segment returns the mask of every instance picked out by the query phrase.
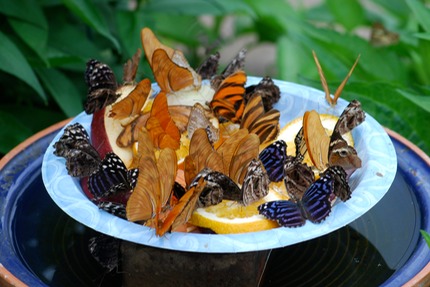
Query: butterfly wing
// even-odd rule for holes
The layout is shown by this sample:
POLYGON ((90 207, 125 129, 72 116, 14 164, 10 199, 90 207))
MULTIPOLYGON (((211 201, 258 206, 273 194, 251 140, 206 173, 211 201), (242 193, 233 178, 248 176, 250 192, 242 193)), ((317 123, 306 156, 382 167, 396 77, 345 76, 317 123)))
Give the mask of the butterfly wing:
POLYGON ((280 226, 287 227, 299 227, 304 225, 306 221, 302 214, 300 207, 294 201, 286 200, 280 200, 276 201, 267 202, 257 207, 260 214, 271 220, 277 221, 280 226))
POLYGON ((141 58, 141 50, 137 49, 135 54, 124 64, 123 71, 123 80, 124 84, 132 84, 134 81, 136 77, 137 72, 139 63, 141 58))
MULTIPOLYGON (((99 200, 99 199, 123 192, 129 192, 132 188, 129 173, 125 165, 119 157, 111 152, 106 154, 105 158, 102 161, 97 171, 90 175, 88 182, 88 187, 89 191, 93 194, 95 200, 99 200)), ((139 172, 135 171, 136 175, 139 172)))
MULTIPOLYGON (((164 207, 171 195, 176 176, 177 170, 177 159, 175 151, 169 148, 166 148, 161 150, 160 154, 157 161, 157 168, 160 175, 162 175, 162 181, 160 178, 160 187, 161 185, 160 193, 160 197, 161 207, 164 207)), ((158 180, 155 177, 154 180, 158 180)))
POLYGON ((149 155, 141 158, 139 165, 139 170, 141 170, 138 177, 137 184, 127 203, 126 209, 127 219, 131 221, 142 221, 147 220, 153 217, 157 209, 160 205, 160 199, 159 195, 161 192, 159 174, 156 163, 149 155))
POLYGON ((193 73, 188 69, 180 66, 173 62, 164 49, 157 49, 153 52, 152 59, 152 68, 155 79, 159 85, 162 91, 168 93, 178 91, 191 86, 194 85, 194 81, 195 81, 193 73))
POLYGON ((286 152, 287 146, 284 140, 278 140, 268 146, 260 152, 259 157, 269 177, 270 181, 274 182, 278 182, 282 180, 285 176, 284 169, 285 162, 287 157, 286 152))
POLYGON ((320 170, 325 170, 328 164, 329 160, 328 156, 329 152, 330 138, 327 134, 321 122, 320 115, 314 110, 306 111, 303 117, 303 133, 306 144, 307 150, 310 158, 315 167, 320 170))
POLYGON ((365 114, 361 107, 361 103, 356 100, 352 100, 344 110, 340 116, 333 130, 336 131, 341 135, 343 135, 362 123, 365 119, 365 114))
POLYGON ((214 76, 216 75, 219 64, 220 55, 218 51, 214 54, 209 56, 199 67, 196 72, 203 78, 201 79, 210 79, 214 76))
POLYGON ((285 164, 285 173, 284 182, 287 192, 290 196, 290 197, 296 201, 301 200, 304 193, 315 180, 315 176, 312 168, 305 163, 303 163, 295 157, 288 156, 285 164))
POLYGON ((248 134, 240 141, 235 149, 233 156, 230 163, 229 170, 229 177, 235 182, 242 185, 249 164, 253 159, 258 158, 260 141, 257 135, 253 134, 248 134))
POLYGON ((124 219, 126 219, 126 212, 125 205, 121 203, 112 202, 108 201, 102 201, 97 204, 97 205, 99 208, 109 213, 124 219))
POLYGON ((242 194, 242 203, 246 206, 262 198, 268 194, 270 181, 266 172, 260 160, 254 158, 249 164, 247 170, 242 186, 241 190, 242 194))
POLYGON ((90 143, 88 134, 85 129, 81 124, 77 123, 66 127, 61 137, 54 145, 54 154, 66 158, 66 165, 69 175, 76 177, 85 177, 90 175, 98 169, 101 161, 99 154, 90 143))
POLYGON ((324 175, 326 176, 321 177, 312 184, 305 193, 302 198, 301 203, 303 211, 307 219, 314 223, 319 223, 325 219, 331 212, 331 208, 330 197, 333 192, 334 188, 334 182, 333 177, 329 174, 324 175))
POLYGON ((231 75, 222 81, 220 85, 216 91, 211 102, 210 101, 210 106, 216 116, 227 119, 233 122, 239 122, 242 116, 244 109, 244 96, 245 90, 244 86, 247 78, 245 73, 242 71, 238 71, 231 75))
POLYGON ((141 111, 151 91, 151 83, 149 79, 144 79, 138 83, 135 88, 131 91, 129 95, 120 101, 114 104, 110 113, 109 116, 118 119, 123 119, 137 116, 141 111))
POLYGON ((247 86, 245 96, 245 101, 248 102, 253 95, 258 94, 262 97, 262 99, 265 111, 270 111, 273 107, 273 105, 279 101, 280 97, 280 90, 279 88, 270 77, 266 76, 256 85, 247 86))
POLYGON ((330 173, 332 178, 333 178, 334 184, 334 189, 333 193, 344 202, 351 198, 352 191, 351 190, 347 180, 347 174, 344 169, 340 166, 330 166, 332 167, 327 168, 321 176, 323 177, 328 173, 330 173))
POLYGON ((175 124, 169 113, 168 108, 166 94, 161 91, 155 98, 152 106, 150 116, 146 123, 146 127, 151 137, 153 143, 156 148, 171 148, 175 150, 179 148, 180 144, 180 134, 179 130, 175 124))
POLYGON ((106 106, 113 103, 120 95, 116 94, 117 84, 115 76, 112 70, 109 66, 98 61, 93 59, 87 62, 85 75, 85 79, 88 87, 87 100, 85 104, 84 109, 87 114, 91 114, 95 112, 100 110, 106 106))
POLYGON ((192 138, 194 131, 200 128, 205 129, 208 135, 209 140, 212 144, 219 140, 219 131, 206 116, 206 112, 204 108, 200 103, 196 103, 193 107, 189 116, 188 121, 187 130, 188 134, 188 138, 192 138))

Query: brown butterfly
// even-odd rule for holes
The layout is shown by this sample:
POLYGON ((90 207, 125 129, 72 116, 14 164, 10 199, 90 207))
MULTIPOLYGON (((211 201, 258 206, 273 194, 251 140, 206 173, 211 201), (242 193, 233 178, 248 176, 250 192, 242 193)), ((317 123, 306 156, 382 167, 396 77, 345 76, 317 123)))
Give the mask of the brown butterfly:
POLYGON ((279 88, 270 77, 266 76, 257 84, 246 87, 245 102, 248 102, 254 94, 259 94, 262 99, 265 111, 268 111, 272 109, 274 104, 275 104, 279 101, 281 93, 279 88))
POLYGON ((222 81, 239 71, 243 71, 244 67, 246 54, 247 50, 243 47, 238 53, 232 60, 219 75, 215 75, 211 80, 211 85, 214 90, 217 90, 222 82, 222 81))
POLYGON ((178 91, 187 88, 187 87, 200 88, 201 82, 201 77, 192 69, 181 51, 173 49, 161 43, 149 28, 143 28, 141 31, 141 38, 146 57, 154 74, 154 76, 162 91, 168 93, 178 91))
POLYGON ((274 140, 277 136, 279 132, 279 123, 280 113, 277 109, 272 109, 265 113, 262 97, 258 94, 254 94, 249 100, 245 106, 243 116, 242 116, 240 128, 246 128, 250 133, 254 133, 258 135, 261 143, 268 142, 274 140))
POLYGON ((240 121, 244 110, 245 105, 244 101, 245 85, 247 78, 245 72, 239 70, 222 81, 215 93, 212 100, 209 105, 212 110, 217 117, 222 119, 226 119, 231 121, 235 123, 240 121))
POLYGON ((127 61, 124 65, 123 70, 123 81, 125 85, 133 84, 135 80, 141 56, 141 50, 137 49, 136 53, 132 56, 132 58, 127 61))
POLYGON ((357 154, 356 150, 348 144, 342 136, 345 133, 350 131, 364 121, 365 115, 361 108, 360 102, 354 100, 346 107, 340 116, 330 137, 328 136, 321 122, 319 115, 316 111, 307 111, 303 118, 303 134, 306 144, 306 148, 309 155, 316 168, 323 171, 329 166, 333 166, 337 165, 342 167, 347 173, 347 179, 356 169, 361 167, 361 161, 357 154))
POLYGON ((144 79, 139 82, 133 90, 123 99, 112 106, 112 109, 109 115, 110 117, 114 117, 116 119, 120 119, 131 118, 137 116, 141 111, 151 91, 151 83, 149 79, 144 79))
POLYGON ((219 64, 220 55, 219 52, 214 53, 216 54, 211 55, 198 67, 196 72, 203 78, 201 79, 210 79, 216 75, 219 64))
POLYGON ((337 101, 340 96, 342 91, 353 71, 359 60, 360 56, 360 54, 357 58, 355 62, 349 72, 345 78, 339 86, 333 96, 334 97, 331 96, 329 88, 322 69, 315 52, 313 50, 313 55, 318 71, 325 94, 326 100, 331 106, 335 106, 337 103, 337 101))
POLYGON ((164 213, 168 207, 168 202, 171 196, 177 172, 177 160, 175 151, 170 148, 161 149, 157 160, 156 158, 150 135, 145 129, 142 129, 139 138, 138 152, 135 158, 137 159, 140 172, 137 180, 137 184, 127 203, 126 209, 127 217, 130 221, 146 221, 153 218, 151 222, 158 231, 164 213))
POLYGON ((179 130, 172 119, 168 110, 167 100, 165 92, 160 92, 155 98, 153 102, 151 110, 150 115, 146 123, 146 128, 148 131, 155 147, 162 149, 168 147, 172 149, 178 149, 180 145, 180 138, 181 136, 179 130))
POLYGON ((389 31, 383 24, 379 23, 374 23, 372 26, 370 38, 370 43, 374 46, 378 47, 394 45, 394 44, 398 43, 399 39, 399 34, 389 31))
POLYGON ((192 108, 188 119, 187 128, 188 138, 192 138, 194 131, 200 128, 205 129, 209 137, 209 141, 213 144, 219 140, 219 129, 217 129, 209 119, 207 115, 208 111, 199 103, 196 103, 192 108))

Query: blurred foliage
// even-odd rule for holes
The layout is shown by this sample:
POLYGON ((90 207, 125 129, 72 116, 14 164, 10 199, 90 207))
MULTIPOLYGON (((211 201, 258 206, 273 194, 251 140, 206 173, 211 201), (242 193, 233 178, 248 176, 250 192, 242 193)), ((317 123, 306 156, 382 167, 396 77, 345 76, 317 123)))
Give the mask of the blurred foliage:
MULTIPOLYGON (((389 0, 357 1, 327 0, 308 8, 299 1, 289 1, 217 0, 110 0, 0 0, 0 79, 2 103, 0 107, 0 153, 4 153, 32 134, 62 119, 75 116, 83 110, 86 88, 83 78, 86 61, 92 57, 109 64, 117 75, 122 75, 122 65, 140 46, 140 28, 149 26, 165 44, 183 49, 192 66, 197 67, 209 53, 230 47, 242 39, 249 51, 263 44, 274 46, 275 61, 269 64, 268 74, 276 78, 321 88, 311 50, 317 53, 332 91, 343 79, 359 54, 360 61, 342 95, 349 100, 356 98, 362 101, 365 110, 375 117, 381 124, 402 134, 430 154, 430 54, 430 11, 427 3, 419 0, 393 1, 389 0), (371 30, 379 33, 369 41, 371 30), (378 30, 374 28, 376 23, 382 24, 378 30)), ((144 59, 138 77, 152 76, 144 59)), ((249 74, 260 75, 245 67, 249 74)))

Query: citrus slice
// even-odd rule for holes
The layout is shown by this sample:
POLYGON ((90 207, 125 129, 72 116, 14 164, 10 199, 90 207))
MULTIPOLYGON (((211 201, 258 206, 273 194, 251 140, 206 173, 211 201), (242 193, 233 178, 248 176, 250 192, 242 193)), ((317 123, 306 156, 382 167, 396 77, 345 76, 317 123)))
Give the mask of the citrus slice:
POLYGON ((276 221, 270 220, 259 214, 257 207, 265 202, 284 199, 288 199, 288 196, 279 193, 275 191, 275 188, 271 188, 268 195, 261 199, 247 206, 245 206, 238 202, 229 200, 224 200, 219 204, 203 208, 199 208, 193 213, 190 221, 193 225, 210 229, 218 234, 224 234, 243 233, 267 230, 274 228, 279 227, 276 221))
MULTIPOLYGON (((298 117, 285 125, 280 131, 277 140, 281 140, 281 139, 285 141, 287 145, 287 155, 295 155, 295 145, 294 140, 297 134, 303 125, 303 117, 298 117)), ((326 133, 330 136, 338 120, 338 117, 330 114, 319 114, 321 121, 326 133)), ((341 136, 347 141, 349 146, 354 146, 354 141, 351 132, 349 132, 341 136)), ((311 160, 307 154, 304 161, 309 164, 313 165, 311 160)))

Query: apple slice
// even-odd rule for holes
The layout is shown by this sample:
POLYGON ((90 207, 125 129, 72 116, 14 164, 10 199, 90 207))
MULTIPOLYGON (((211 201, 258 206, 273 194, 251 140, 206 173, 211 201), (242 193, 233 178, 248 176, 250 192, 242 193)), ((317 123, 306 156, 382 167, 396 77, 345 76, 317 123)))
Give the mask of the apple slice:
MULTIPOLYGON (((131 147, 119 147, 116 142, 119 135, 122 131, 125 124, 130 121, 130 119, 118 120, 108 116, 110 115, 112 109, 112 105, 110 105, 94 113, 91 125, 91 140, 93 145, 99 153, 101 158, 104 158, 108 152, 113 152, 121 158, 128 169, 131 165, 133 156, 131 147)), ((121 100, 129 94, 135 87, 131 85, 126 85, 121 87, 118 91, 121 95, 117 101, 121 100)))

